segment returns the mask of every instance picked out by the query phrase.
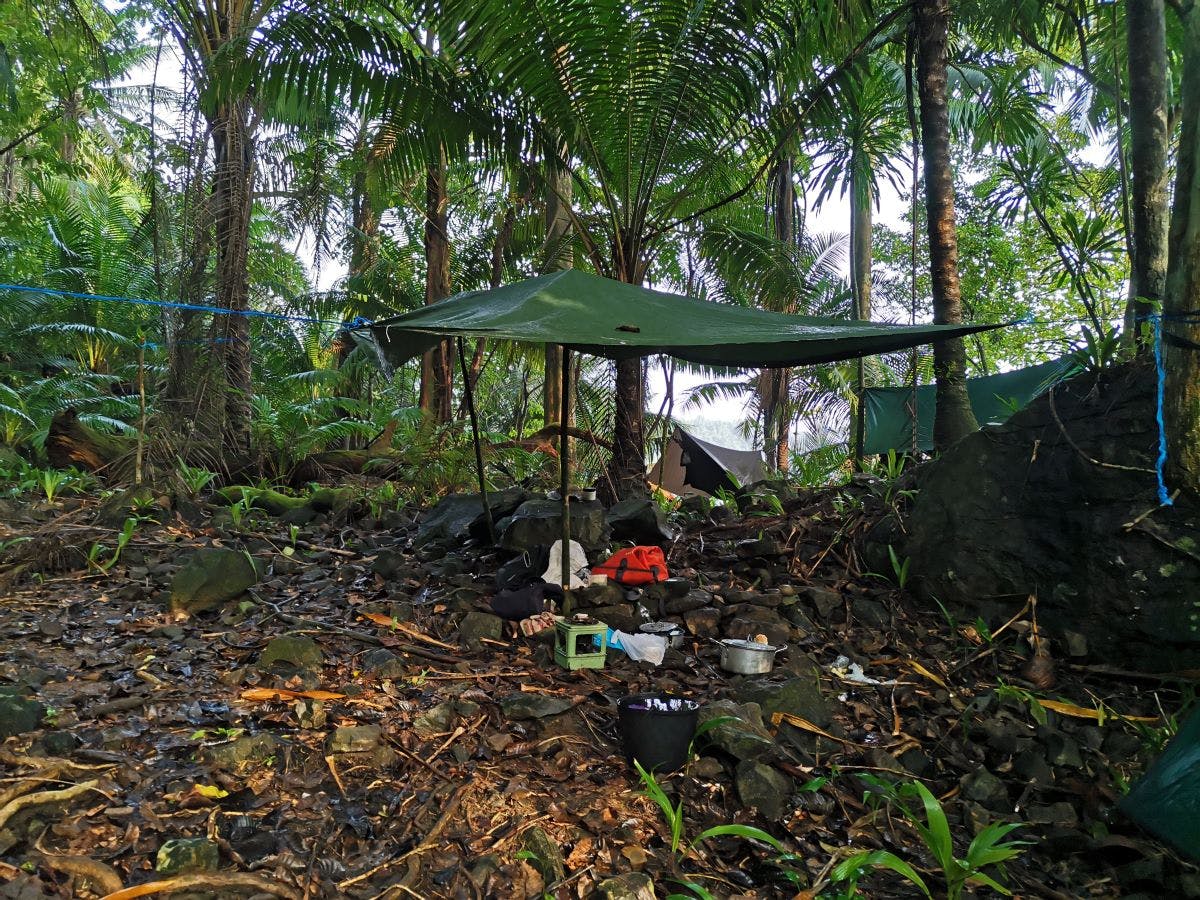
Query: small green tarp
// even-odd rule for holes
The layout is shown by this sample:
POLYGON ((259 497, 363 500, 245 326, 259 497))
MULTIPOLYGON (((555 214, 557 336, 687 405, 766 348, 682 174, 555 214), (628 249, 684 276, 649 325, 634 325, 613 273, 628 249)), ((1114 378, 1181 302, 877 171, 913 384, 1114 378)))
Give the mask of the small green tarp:
MULTIPOLYGON (((994 375, 968 379, 967 388, 972 408, 980 425, 999 424, 1061 380, 1074 372, 1078 365, 1069 358, 1061 358, 1047 363, 994 375)), ((913 392, 911 387, 870 388, 865 391, 865 429, 864 454, 886 454, 889 450, 906 451, 912 448, 912 406, 913 392)), ((916 444, 921 451, 933 450, 932 432, 936 405, 936 386, 928 385, 917 388, 918 431, 916 444)))
POLYGON ((564 270, 491 290, 468 292, 369 326, 384 357, 394 366, 434 348, 441 339, 456 337, 483 338, 542 344, 561 344, 572 350, 617 360, 663 353, 696 363, 749 368, 796 366, 873 355, 994 328, 999 325, 890 325, 791 315, 701 300, 630 285, 577 270, 564 270))
POLYGON ((1119 808, 1145 829, 1172 845, 1195 861, 1200 861, 1200 713, 1193 712, 1186 720, 1158 758, 1152 763, 1146 773, 1119 802, 1119 808))

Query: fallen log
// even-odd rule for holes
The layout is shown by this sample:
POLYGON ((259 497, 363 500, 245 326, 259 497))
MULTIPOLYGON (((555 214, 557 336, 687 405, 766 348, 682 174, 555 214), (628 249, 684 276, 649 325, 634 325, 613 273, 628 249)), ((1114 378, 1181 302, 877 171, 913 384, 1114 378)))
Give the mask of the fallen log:
POLYGON ((133 443, 127 438, 98 431, 83 423, 74 409, 67 409, 54 418, 51 423, 45 445, 50 464, 57 468, 75 467, 91 472, 102 471, 133 452, 133 443))

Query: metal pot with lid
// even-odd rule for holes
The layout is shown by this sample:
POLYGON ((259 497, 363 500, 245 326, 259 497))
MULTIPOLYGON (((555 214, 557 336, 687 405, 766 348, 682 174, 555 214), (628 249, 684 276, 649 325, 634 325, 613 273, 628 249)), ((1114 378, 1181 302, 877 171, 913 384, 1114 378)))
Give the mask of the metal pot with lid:
POLYGON ((776 646, 751 640, 725 639, 718 642, 721 647, 720 665, 725 670, 739 674, 764 674, 772 671, 776 653, 786 649, 786 645, 776 646))
POLYGON ((685 637, 684 629, 679 624, 668 622, 649 622, 641 625, 638 630, 644 634, 651 634, 667 638, 669 648, 678 649, 683 645, 685 637))

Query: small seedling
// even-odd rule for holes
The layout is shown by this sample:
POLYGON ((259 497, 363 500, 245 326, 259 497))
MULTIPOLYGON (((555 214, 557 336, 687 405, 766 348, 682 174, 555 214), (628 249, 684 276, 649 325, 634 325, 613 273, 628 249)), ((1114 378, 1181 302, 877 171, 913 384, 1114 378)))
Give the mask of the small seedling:
POLYGON ((135 517, 126 517, 122 529, 117 538, 117 545, 111 557, 105 561, 100 559, 101 554, 107 550, 106 546, 98 542, 93 543, 88 553, 87 559, 88 567, 97 569, 101 572, 106 573, 115 565, 131 538, 137 526, 139 519, 135 517))
POLYGON ((761 841, 782 853, 784 848, 776 838, 762 830, 753 826, 734 824, 719 825, 708 828, 689 841, 684 838, 683 800, 674 805, 654 776, 646 770, 635 760, 634 765, 644 786, 643 795, 652 800, 661 810, 671 833, 671 854, 686 855, 694 846, 713 837, 734 836, 761 841))
POLYGON ((889 556, 897 584, 900 590, 904 590, 909 576, 909 570, 911 561, 911 557, 906 556, 901 561, 893 546, 889 543, 888 548, 889 556))
POLYGON ((60 490, 72 480, 69 473, 54 469, 46 469, 41 471, 39 482, 45 496, 47 503, 53 503, 60 490))

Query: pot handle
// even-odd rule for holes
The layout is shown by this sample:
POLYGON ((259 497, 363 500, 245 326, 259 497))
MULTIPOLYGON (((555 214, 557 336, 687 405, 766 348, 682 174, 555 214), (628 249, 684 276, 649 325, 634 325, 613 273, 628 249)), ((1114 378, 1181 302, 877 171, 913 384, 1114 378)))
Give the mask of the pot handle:
MULTIPOLYGON (((782 644, 774 649, 774 655, 776 655, 780 652, 787 649, 788 645, 782 644)), ((752 636, 748 635, 747 639, 747 643, 755 643, 752 636)))

